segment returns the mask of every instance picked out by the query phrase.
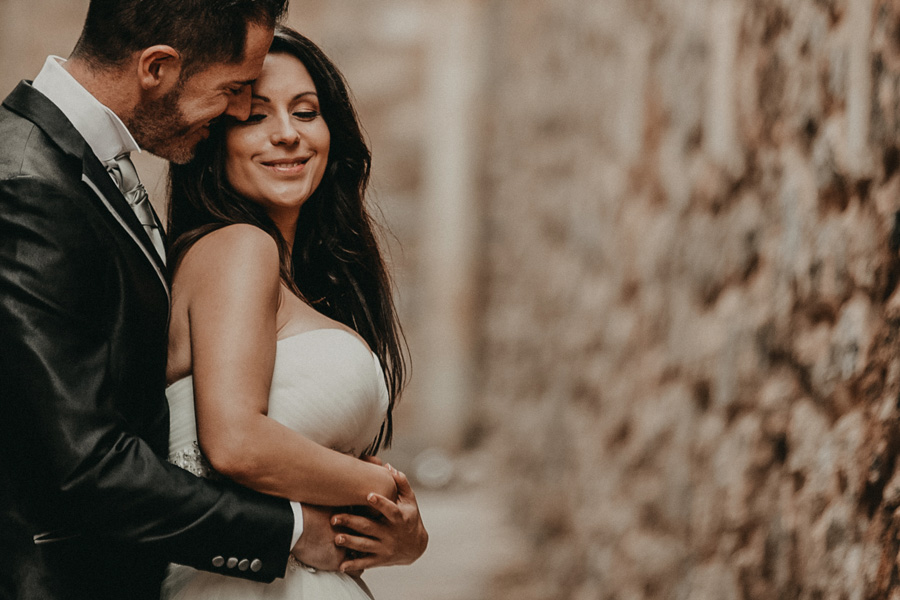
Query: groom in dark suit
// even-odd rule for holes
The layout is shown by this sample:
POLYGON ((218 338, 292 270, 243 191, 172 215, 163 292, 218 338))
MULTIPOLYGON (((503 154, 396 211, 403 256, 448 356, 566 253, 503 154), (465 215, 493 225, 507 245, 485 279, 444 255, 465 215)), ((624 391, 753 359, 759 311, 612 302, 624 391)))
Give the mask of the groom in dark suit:
MULTIPOLYGON (((224 113, 243 120, 250 110, 249 83, 256 78, 287 0, 92 0, 82 35, 69 61, 51 56, 34 82, 22 82, 0 107, 0 599, 157 599, 167 561, 265 582, 284 575, 291 548, 303 555, 304 544, 313 544, 298 505, 232 485, 201 479, 167 463, 168 413, 164 392, 169 300, 162 231, 128 156, 142 148, 174 162, 188 162, 211 121, 224 113)), ((319 547, 322 557, 338 551, 330 543, 319 547)))

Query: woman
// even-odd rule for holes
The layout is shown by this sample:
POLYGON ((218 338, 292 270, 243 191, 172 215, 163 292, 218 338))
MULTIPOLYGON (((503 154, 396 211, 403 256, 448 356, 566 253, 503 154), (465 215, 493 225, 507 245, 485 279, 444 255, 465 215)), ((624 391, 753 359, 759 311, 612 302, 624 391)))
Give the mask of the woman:
MULTIPOLYGON (((340 73, 313 43, 287 28, 278 29, 260 78, 254 83, 250 118, 215 127, 191 164, 171 167, 169 234, 175 241, 170 259, 174 266, 168 371, 171 427, 170 460, 202 476, 227 476, 249 487, 304 503, 331 506, 366 505, 371 492, 387 498, 396 498, 396 481, 389 470, 365 460, 392 439, 391 413, 404 381, 404 348, 387 275, 364 203, 371 159, 340 73)), ((294 565, 283 579, 267 585, 172 566, 163 597, 196 600, 204 598, 369 598, 364 583, 344 573, 314 572, 294 565)))

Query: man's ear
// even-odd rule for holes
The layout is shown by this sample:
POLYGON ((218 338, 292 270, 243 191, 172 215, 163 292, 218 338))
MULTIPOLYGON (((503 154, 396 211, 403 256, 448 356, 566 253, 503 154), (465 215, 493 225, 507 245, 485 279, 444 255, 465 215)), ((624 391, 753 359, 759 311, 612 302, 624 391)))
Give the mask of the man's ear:
POLYGON ((162 45, 156 45, 145 49, 140 53, 137 66, 139 79, 141 87, 145 92, 152 94, 166 94, 179 80, 183 66, 180 54, 172 46, 162 45))

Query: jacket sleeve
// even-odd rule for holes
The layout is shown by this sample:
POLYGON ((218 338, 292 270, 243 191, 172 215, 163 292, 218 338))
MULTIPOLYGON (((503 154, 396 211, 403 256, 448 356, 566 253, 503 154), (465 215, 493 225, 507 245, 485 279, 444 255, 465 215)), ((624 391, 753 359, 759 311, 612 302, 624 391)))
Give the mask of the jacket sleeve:
POLYGON ((97 208, 75 192, 62 190, 42 179, 20 177, 0 181, 0 449, 10 475, 13 496, 36 525, 40 543, 85 535, 145 547, 148 553, 200 569, 268 582, 285 573, 294 517, 287 500, 266 496, 230 483, 199 479, 160 458, 146 441, 136 435, 123 407, 134 401, 113 372, 111 331, 122 318, 115 301, 121 294, 121 263, 115 255, 97 208), (245 561, 240 568, 229 568, 228 558, 245 561))

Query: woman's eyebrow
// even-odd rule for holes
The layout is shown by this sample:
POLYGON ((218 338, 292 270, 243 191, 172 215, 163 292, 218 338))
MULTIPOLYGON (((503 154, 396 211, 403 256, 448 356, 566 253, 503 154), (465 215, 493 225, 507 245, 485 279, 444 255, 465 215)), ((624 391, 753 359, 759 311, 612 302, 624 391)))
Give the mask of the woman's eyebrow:
MULTIPOLYGON (((303 92, 293 97, 291 101, 296 101, 304 97, 309 95, 318 97, 316 91, 306 91, 308 92, 303 92)), ((253 99, 257 99, 263 102, 271 103, 270 98, 255 93, 251 95, 253 99)))

